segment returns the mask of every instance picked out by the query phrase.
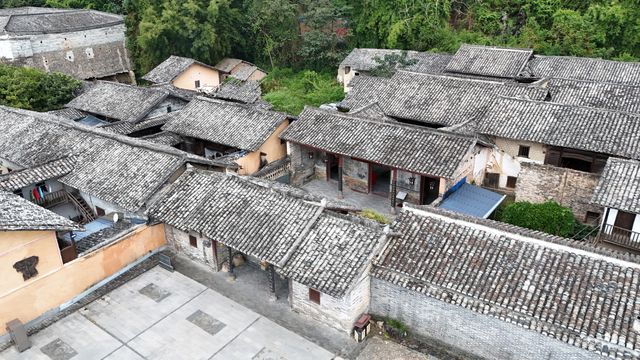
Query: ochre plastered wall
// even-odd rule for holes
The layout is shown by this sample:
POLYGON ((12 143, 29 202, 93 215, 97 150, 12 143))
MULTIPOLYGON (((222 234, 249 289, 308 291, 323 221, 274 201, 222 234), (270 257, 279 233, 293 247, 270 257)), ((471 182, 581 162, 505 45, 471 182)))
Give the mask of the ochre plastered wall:
POLYGON ((13 231, 9 232, 0 232, 0 296, 8 293, 17 288, 36 281, 40 278, 59 269, 62 265, 62 261, 56 238, 54 231, 13 231), (38 256, 38 262, 36 268, 38 272, 38 276, 25 281, 22 274, 12 267, 15 263, 31 256, 38 256))
POLYGON ((282 123, 281 123, 271 135, 261 146, 258 150, 250 153, 235 161, 242 168, 238 170, 238 174, 243 175, 248 175, 252 174, 260 169, 260 153, 265 153, 267 158, 268 163, 284 158, 287 152, 286 145, 281 142, 279 136, 287 127, 290 121, 286 120, 282 123))
POLYGON ((195 81, 199 79, 201 87, 211 87, 218 86, 220 83, 219 71, 197 64, 193 64, 186 70, 172 81, 173 85, 179 88, 191 90, 196 90, 195 81))
MULTIPOLYGON (((97 283, 114 274, 121 269, 148 253, 165 245, 166 243, 164 228, 163 224, 151 226, 142 226, 114 243, 66 264, 55 271, 46 275, 42 275, 18 288, 0 297, 0 324, 5 324, 16 317, 24 323, 30 321, 72 299, 97 283)), ((4 326, 0 326, 0 336, 6 332, 4 326)))

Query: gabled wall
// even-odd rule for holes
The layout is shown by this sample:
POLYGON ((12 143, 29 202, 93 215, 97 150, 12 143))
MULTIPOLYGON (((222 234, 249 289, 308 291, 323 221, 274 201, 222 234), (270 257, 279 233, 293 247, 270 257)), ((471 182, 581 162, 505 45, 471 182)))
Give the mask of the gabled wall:
POLYGON ((217 70, 195 63, 188 68, 181 74, 176 77, 172 82, 173 85, 181 89, 196 90, 195 81, 200 80, 200 87, 214 87, 220 85, 220 75, 217 70))
POLYGON ((348 293, 342 298, 336 298, 326 294, 321 293, 319 305, 309 300, 309 287, 294 281, 290 281, 290 300, 292 309, 297 312, 307 315, 315 320, 348 333, 350 333, 353 325, 360 315, 366 312, 369 307, 370 301, 370 280, 368 274, 359 279, 356 285, 352 287, 348 293))
POLYGON ((241 158, 235 161, 242 168, 238 170, 238 174, 243 175, 249 175, 254 173, 260 169, 260 154, 265 152, 266 156, 267 162, 270 163, 283 158, 287 155, 287 146, 281 142, 279 135, 286 129, 289 124, 289 120, 286 120, 279 125, 276 129, 262 145, 257 151, 252 152, 241 158))

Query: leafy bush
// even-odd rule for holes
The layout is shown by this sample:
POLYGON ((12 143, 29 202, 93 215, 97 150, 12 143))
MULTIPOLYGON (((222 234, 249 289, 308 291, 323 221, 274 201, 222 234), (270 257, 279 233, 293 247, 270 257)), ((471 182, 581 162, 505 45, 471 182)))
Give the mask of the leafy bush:
POLYGON ((385 318, 384 323, 384 327, 385 335, 393 338, 400 339, 406 337, 408 328, 405 324, 398 320, 390 318, 385 318))
POLYGON ((308 71, 295 72, 291 69, 283 69, 277 68, 272 70, 262 83, 262 87, 264 94, 263 99, 272 104, 275 110, 287 112, 296 115, 302 111, 305 105, 319 106, 323 104, 341 101, 344 97, 344 92, 342 87, 334 78, 333 74, 323 73, 318 73, 314 71, 308 71))
POLYGON ((568 208, 564 207, 553 201, 537 204, 526 202, 516 202, 509 205, 502 210, 500 221, 534 230, 542 231, 554 235, 567 237, 574 233, 576 225, 576 221, 572 211, 568 208))
POLYGON ((61 108, 65 104, 73 98, 73 92, 80 87, 81 82, 69 76, 59 73, 49 73, 36 69, 12 66, 8 65, 0 65, 0 104, 8 106, 30 110, 43 111, 47 111, 61 108))
POLYGON ((376 221, 383 224, 389 224, 390 220, 383 215, 371 209, 364 209, 359 213, 362 217, 376 221))

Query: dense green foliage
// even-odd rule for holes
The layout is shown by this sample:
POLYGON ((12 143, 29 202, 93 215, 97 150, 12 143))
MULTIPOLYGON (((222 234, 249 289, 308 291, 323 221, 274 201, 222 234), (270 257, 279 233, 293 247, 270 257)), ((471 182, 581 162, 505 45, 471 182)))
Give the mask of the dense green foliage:
MULTIPOLYGON (((356 47, 372 47, 453 52, 463 43, 471 43, 534 48, 539 54, 589 56, 631 61, 640 59, 640 7, 635 0, 437 0, 137 0, 0 0, 0 7, 26 6, 79 7, 126 14, 128 45, 138 75, 144 74, 171 54, 191 57, 212 65, 227 55, 253 61, 267 70, 274 68, 294 68, 292 84, 300 83, 299 72, 306 69, 334 73, 337 65, 350 49, 356 47)), ((308 91, 294 98, 292 104, 285 106, 285 91, 277 86, 278 91, 267 95, 281 108, 288 107, 299 110, 301 106, 300 100, 309 95, 308 91)), ((398 59, 384 59, 379 74, 389 75, 398 59)), ((324 93, 315 89, 312 93, 324 93)))
POLYGON ((13 107, 39 111, 47 111, 61 108, 65 104, 73 98, 73 92, 80 87, 80 82, 66 75, 58 73, 48 73, 35 69, 26 68, 4 65, 0 65, 0 104, 13 107))
POLYGON ((326 74, 320 73, 310 70, 295 72, 290 69, 281 69, 277 68, 272 70, 262 83, 263 92, 265 93, 264 99, 272 104, 275 110, 282 111, 297 115, 302 111, 305 105, 320 106, 318 105, 340 101, 344 98, 343 87, 337 82, 332 74, 326 74))
POLYGON ((539 54, 592 56, 629 60, 640 59, 640 8, 635 0, 599 0, 587 1, 565 0, 355 0, 56 0, 0 0, 0 7, 31 5, 59 7, 81 7, 126 14, 131 52, 135 61, 137 74, 145 72, 171 54, 193 57, 208 63, 214 63, 224 56, 236 56, 270 67, 290 67, 332 71, 351 47, 374 47, 424 50, 455 51, 462 42, 520 47, 533 47, 539 54))
POLYGON ((355 2, 353 21, 354 43, 361 47, 382 47, 427 50, 455 51, 462 42, 521 47, 533 47, 537 52, 552 55, 598 56, 607 58, 640 59, 639 35, 640 11, 635 0, 599 0, 587 1, 565 0, 447 0, 440 1, 424 0, 361 0, 355 2))
POLYGON ((515 202, 505 207, 501 212, 499 220, 510 224, 544 232, 549 234, 567 237, 573 235, 576 225, 576 221, 572 211, 568 208, 564 207, 553 201, 537 204, 526 202, 515 202))

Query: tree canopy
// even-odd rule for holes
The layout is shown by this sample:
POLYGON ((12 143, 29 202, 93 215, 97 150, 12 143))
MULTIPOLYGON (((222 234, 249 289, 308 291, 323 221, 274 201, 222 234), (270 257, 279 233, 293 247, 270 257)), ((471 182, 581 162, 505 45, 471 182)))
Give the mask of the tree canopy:
POLYGON ((38 0, 0 0, 0 7, 23 6, 79 7, 121 13, 127 15, 128 43, 138 73, 143 73, 172 54, 191 57, 213 64, 225 56, 240 57, 266 67, 290 67, 332 71, 350 49, 356 47, 372 47, 453 52, 463 43, 535 48, 539 54, 586 56, 626 60, 640 60, 640 7, 632 0, 599 0, 587 1, 565 0, 313 0, 38 0))
POLYGON ((66 75, 59 73, 46 73, 40 70, 6 65, 0 65, 0 104, 13 107, 39 111, 47 111, 61 108, 61 107, 72 99, 74 93, 81 85, 80 81, 74 79, 66 75))

